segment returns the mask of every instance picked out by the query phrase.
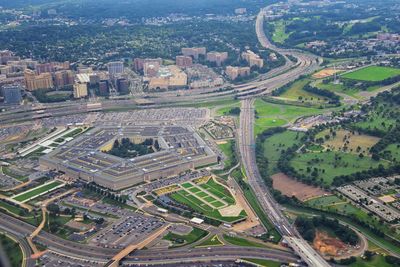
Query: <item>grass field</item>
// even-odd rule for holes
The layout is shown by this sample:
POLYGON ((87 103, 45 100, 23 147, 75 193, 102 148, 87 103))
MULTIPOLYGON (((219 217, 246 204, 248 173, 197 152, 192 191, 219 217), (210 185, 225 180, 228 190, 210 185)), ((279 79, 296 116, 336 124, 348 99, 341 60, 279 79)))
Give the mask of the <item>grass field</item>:
POLYGON ((22 194, 18 195, 15 197, 13 199, 20 202, 23 202, 34 197, 39 195, 43 193, 51 190, 62 184, 62 183, 58 181, 55 181, 48 183, 37 187, 22 194))
POLYGON ((170 232, 163 237, 164 240, 172 241, 172 245, 170 247, 170 248, 183 246, 186 245, 193 243, 207 236, 208 232, 199 228, 193 228, 193 229, 189 234, 185 235, 181 235, 170 232))
POLYGON ((343 78, 352 79, 352 80, 369 81, 381 81, 395 76, 400 75, 400 69, 386 67, 374 66, 371 66, 364 68, 351 72, 342 75, 343 78))
POLYGON ((277 166, 276 166, 282 152, 288 148, 299 142, 304 133, 289 131, 284 131, 286 132, 275 134, 268 138, 264 141, 263 146, 264 156, 268 159, 270 174, 272 175, 278 172, 277 166))
POLYGON ((394 266, 386 262, 385 258, 381 255, 376 255, 369 261, 367 261, 360 258, 357 258, 357 260, 355 263, 348 265, 351 267, 392 267, 394 266))
POLYGON ((269 103, 261 99, 257 99, 255 102, 255 107, 257 114, 257 118, 255 122, 255 133, 256 135, 268 128, 274 127, 281 126, 293 121, 298 118, 304 116, 310 115, 319 114, 323 112, 323 110, 315 108, 297 107, 299 106, 283 105, 269 103))
POLYGON ((314 178, 326 185, 331 185, 335 176, 348 175, 360 171, 367 170, 371 168, 377 168, 381 164, 387 167, 388 163, 384 161, 375 161, 365 155, 362 159, 358 155, 347 153, 329 151, 331 152, 311 153, 306 153, 298 154, 291 160, 290 165, 300 174, 310 177, 311 172, 312 170, 317 169, 319 174, 314 178), (311 169, 310 173, 307 171, 307 167, 311 169))
MULTIPOLYGON (((381 131, 385 133, 389 131, 389 129, 396 125, 396 118, 394 117, 390 117, 390 113, 393 109, 388 108, 383 105, 381 105, 383 110, 383 112, 379 112, 379 113, 375 111, 369 113, 367 117, 362 121, 357 122, 353 124, 355 126, 363 129, 370 130, 377 130, 381 131)), ((394 107, 397 108, 399 107, 394 107)))
POLYGON ((314 104, 321 104, 325 102, 326 102, 321 96, 307 92, 307 91, 303 90, 304 86, 308 84, 311 81, 308 79, 304 79, 294 82, 291 87, 285 92, 281 95, 278 97, 288 99, 294 101, 301 101, 308 102, 314 104))
POLYGON ((242 106, 240 105, 240 101, 236 100, 237 101, 228 102, 227 104, 223 105, 217 107, 215 112, 217 116, 229 115, 229 111, 233 108, 242 106))
POLYGON ((395 143, 387 146, 381 154, 382 155, 386 158, 392 161, 400 162, 400 143, 395 143))
POLYGON ((215 179, 209 179, 206 183, 198 185, 193 184, 188 182, 182 184, 183 190, 177 191, 171 194, 170 197, 176 201, 185 205, 186 205, 194 210, 203 214, 208 217, 225 222, 234 222, 241 219, 245 218, 247 216, 244 210, 237 216, 230 216, 228 217, 220 215, 222 214, 218 211, 222 208, 225 208, 235 204, 235 199, 225 187, 218 183, 213 180, 215 179))
POLYGON ((199 245, 196 247, 203 247, 216 246, 220 246, 224 245, 224 243, 220 241, 217 235, 215 235, 205 240, 199 245))
POLYGON ((259 247, 263 248, 266 247, 262 244, 257 243, 243 238, 227 235, 224 234, 223 237, 225 241, 233 245, 248 247, 259 247))
POLYGON ((228 170, 236 164, 236 161, 234 156, 235 150, 235 141, 233 140, 228 140, 226 143, 217 145, 221 151, 222 151, 226 158, 224 162, 224 166, 226 170, 228 170))
POLYGON ((285 22, 284 20, 278 20, 274 22, 273 21, 274 27, 274 31, 272 35, 272 40, 277 43, 284 43, 287 38, 289 38, 290 34, 291 33, 286 33, 286 29, 285 22))
POLYGON ((244 260, 255 264, 259 266, 268 267, 280 267, 282 263, 269 260, 261 259, 256 259, 246 258, 242 260, 244 260))
POLYGON ((22 182, 24 182, 28 181, 28 177, 26 176, 22 176, 12 171, 9 167, 3 166, 0 167, 0 172, 1 172, 6 175, 22 182))

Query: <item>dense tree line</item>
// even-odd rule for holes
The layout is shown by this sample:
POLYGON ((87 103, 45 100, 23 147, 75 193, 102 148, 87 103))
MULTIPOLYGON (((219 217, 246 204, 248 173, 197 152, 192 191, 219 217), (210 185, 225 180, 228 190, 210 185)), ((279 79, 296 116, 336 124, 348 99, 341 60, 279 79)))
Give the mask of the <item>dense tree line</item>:
POLYGON ((299 231, 299 232, 307 241, 311 242, 314 240, 317 228, 325 227, 331 229, 336 236, 341 240, 346 243, 354 246, 359 242, 359 238, 357 234, 347 226, 341 225, 337 219, 329 219, 324 216, 316 216, 311 219, 304 217, 297 217, 295 223, 296 227, 299 231))
POLYGON ((309 84, 308 84, 303 87, 304 92, 305 91, 331 99, 329 100, 329 104, 333 104, 337 106, 341 105, 340 104, 340 97, 334 93, 326 89, 321 89, 314 87, 309 84))

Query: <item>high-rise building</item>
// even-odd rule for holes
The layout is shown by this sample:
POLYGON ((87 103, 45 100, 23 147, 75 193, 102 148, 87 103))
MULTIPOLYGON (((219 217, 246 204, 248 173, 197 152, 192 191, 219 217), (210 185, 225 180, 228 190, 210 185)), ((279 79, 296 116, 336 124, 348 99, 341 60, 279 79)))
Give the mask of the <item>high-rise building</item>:
POLYGON ((158 67, 162 65, 162 59, 160 58, 148 58, 144 59, 140 58, 135 58, 134 61, 133 66, 134 64, 134 70, 137 71, 142 71, 147 72, 147 70, 152 64, 156 70, 158 67), (145 69, 146 67, 146 71, 145 69))
POLYGON ((234 80, 238 78, 238 77, 242 77, 247 76, 250 74, 250 67, 239 67, 227 66, 225 70, 226 75, 232 80, 234 80))
POLYGON ((78 82, 74 84, 74 90, 73 92, 74 98, 82 98, 87 96, 88 94, 88 92, 87 83, 82 83, 78 82))
POLYGON ((190 56, 194 58, 194 59, 198 59, 199 57, 199 55, 206 55, 206 48, 204 47, 193 47, 191 48, 182 48, 181 51, 184 56, 190 56))
POLYGON ((21 88, 20 86, 12 85, 7 85, 2 88, 2 90, 4 98, 4 103, 9 104, 20 104, 22 100, 21 88))
POLYGON ((124 70, 124 65, 122 61, 118 61, 114 62, 111 62, 107 64, 109 74, 111 75, 109 76, 114 76, 120 74, 122 74, 124 70))
POLYGON ((95 74, 90 74, 89 77, 89 81, 90 85, 96 85, 100 82, 100 78, 99 75, 95 74))
POLYGON ((101 80, 99 83, 99 95, 102 96, 108 96, 109 94, 109 84, 108 80, 101 80))
POLYGON ((117 91, 121 94, 129 94, 129 84, 128 80, 124 78, 119 78, 121 79, 117 79, 116 83, 117 91))
POLYGON ((74 83, 75 76, 73 71, 69 70, 61 70, 63 71, 59 71, 55 72, 54 77, 54 83, 57 89, 58 88, 62 88, 68 86, 75 84, 74 83))
POLYGON ((52 75, 49 73, 43 73, 39 75, 38 75, 33 71, 29 69, 26 69, 24 73, 26 89, 29 91, 31 91, 39 89, 46 89, 53 88, 53 82, 52 75))
POLYGON ((221 66, 224 61, 227 60, 228 56, 228 53, 226 52, 208 52, 206 56, 206 59, 207 61, 216 63, 217 66, 221 66))
POLYGON ((191 67, 193 63, 192 57, 188 56, 176 56, 176 65, 179 67, 185 68, 187 67, 191 67))
POLYGON ((264 62, 262 58, 260 58, 260 56, 256 54, 252 51, 251 50, 247 50, 247 51, 242 53, 242 58, 248 62, 250 67, 255 66, 262 68, 264 64, 264 62))
POLYGON ((145 61, 144 65, 143 66, 143 70, 144 76, 149 77, 154 77, 157 75, 161 65, 158 61, 145 61))

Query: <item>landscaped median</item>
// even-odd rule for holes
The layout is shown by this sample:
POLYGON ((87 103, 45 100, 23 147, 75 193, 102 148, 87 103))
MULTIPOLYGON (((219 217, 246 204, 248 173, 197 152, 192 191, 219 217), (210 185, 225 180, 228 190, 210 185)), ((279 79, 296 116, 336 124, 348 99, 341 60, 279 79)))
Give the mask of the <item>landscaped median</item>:
POLYGON ((11 198, 14 200, 23 203, 31 200, 45 194, 55 190, 64 186, 65 184, 60 181, 56 180, 54 180, 31 189, 16 195, 11 198))

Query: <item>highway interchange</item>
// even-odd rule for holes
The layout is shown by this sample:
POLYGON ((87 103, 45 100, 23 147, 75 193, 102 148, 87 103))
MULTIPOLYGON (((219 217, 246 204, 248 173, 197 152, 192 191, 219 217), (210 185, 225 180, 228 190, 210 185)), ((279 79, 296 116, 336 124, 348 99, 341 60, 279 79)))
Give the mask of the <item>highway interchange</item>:
MULTIPOLYGON (((156 104, 151 107, 163 107, 171 105, 181 105, 192 103, 206 102, 210 99, 216 100, 236 97, 242 100, 242 110, 240 118, 239 143, 242 164, 250 184, 264 210, 281 234, 298 244, 305 246, 302 257, 310 266, 329 266, 300 236, 282 213, 279 206, 274 200, 262 180, 255 161, 253 128, 254 124, 254 110, 253 105, 255 97, 270 93, 274 89, 278 88, 296 79, 300 76, 311 72, 319 68, 320 59, 312 55, 295 50, 287 50, 279 48, 270 43, 264 32, 263 27, 264 16, 269 7, 260 11, 256 21, 256 31, 259 41, 263 47, 271 49, 286 56, 291 55, 298 59, 297 63, 292 62, 286 58, 286 64, 280 68, 276 69, 256 80, 240 86, 235 86, 225 92, 218 92, 211 87, 208 91, 200 90, 190 91, 190 95, 183 95, 177 96, 176 92, 159 93, 150 99, 156 104)), ((295 254, 274 249, 247 248, 231 246, 208 248, 161 250, 143 250, 137 251, 125 259, 123 263, 158 263, 191 262, 217 259, 222 260, 242 258, 261 258, 279 261, 292 262, 298 260, 295 254)), ((61 104, 37 104, 30 106, 23 106, 13 110, 5 111, 0 114, 0 123, 9 123, 47 117, 84 113, 90 111, 87 102, 68 102, 61 104)), ((119 252, 113 249, 94 247, 65 240, 43 231, 37 237, 38 242, 46 246, 50 250, 56 253, 78 259, 85 260, 90 259, 99 263, 105 263, 119 252)), ((1 214, 0 223, 0 229, 22 240, 34 231, 34 227, 10 216, 1 214)), ((136 104, 133 100, 109 100, 101 102, 102 109, 109 109, 125 107, 130 108, 136 104)), ((28 258, 30 254, 29 247, 22 245, 28 258)), ((32 266, 33 260, 26 260, 27 266, 32 266)))

